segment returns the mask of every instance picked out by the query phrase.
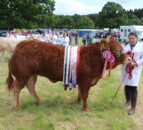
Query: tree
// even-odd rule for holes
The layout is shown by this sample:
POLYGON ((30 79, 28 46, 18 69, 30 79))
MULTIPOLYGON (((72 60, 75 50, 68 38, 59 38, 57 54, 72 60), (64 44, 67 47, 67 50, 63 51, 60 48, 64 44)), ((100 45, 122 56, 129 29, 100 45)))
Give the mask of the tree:
POLYGON ((128 20, 128 24, 126 25, 141 25, 142 23, 142 22, 139 18, 134 12, 133 10, 129 10, 128 12, 127 10, 128 20))
POLYGON ((143 25, 142 21, 135 15, 134 16, 132 19, 128 19, 128 24, 126 25, 143 25))
POLYGON ((1 0, 0 3, 0 21, 1 26, 5 27, 9 29, 18 28, 35 28, 40 27, 51 26, 53 22, 54 16, 53 14, 55 3, 53 0, 1 0))
POLYGON ((73 28, 78 29, 93 29, 94 28, 94 24, 93 20, 92 20, 88 17, 87 16, 83 16, 76 14, 72 16, 74 20, 75 24, 75 27, 73 28))
POLYGON ((140 19, 141 24, 139 25, 143 25, 143 18, 140 19))
POLYGON ((97 24, 97 20, 98 14, 89 14, 85 16, 89 17, 92 21, 93 19, 94 25, 95 28, 99 28, 97 24))
POLYGON ((135 9, 134 11, 135 15, 139 18, 143 18, 143 9, 135 9))
POLYGON ((74 21, 72 17, 67 15, 66 16, 62 15, 58 15, 60 16, 57 16, 57 20, 55 26, 54 24, 54 28, 63 29, 63 28, 70 29, 74 28, 74 21))
POLYGON ((117 28, 121 25, 126 25, 128 22, 128 17, 125 10, 120 4, 117 4, 113 2, 107 2, 107 4, 105 4, 105 6, 101 9, 103 10, 99 12, 97 23, 100 28, 117 28))

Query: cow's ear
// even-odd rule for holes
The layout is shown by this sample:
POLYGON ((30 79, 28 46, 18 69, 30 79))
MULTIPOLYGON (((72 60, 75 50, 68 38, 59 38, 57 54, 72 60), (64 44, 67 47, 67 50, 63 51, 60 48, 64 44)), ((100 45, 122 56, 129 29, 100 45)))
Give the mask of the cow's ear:
POLYGON ((106 43, 106 40, 102 38, 100 39, 101 43, 106 43))
POLYGON ((101 39, 100 42, 101 46, 101 50, 108 49, 109 48, 109 44, 108 43, 105 39, 101 39))
POLYGON ((118 43, 116 39, 114 37, 110 37, 109 42, 110 43, 114 44, 117 43, 118 43))
POLYGON ((110 37, 109 44, 110 44, 110 48, 111 46, 115 48, 116 47, 120 49, 121 50, 123 50, 122 46, 120 46, 116 39, 114 37, 110 37))
POLYGON ((110 41, 110 37, 107 37, 106 41, 109 42, 110 41))
POLYGON ((114 37, 110 37, 109 42, 111 43, 115 43, 116 41, 114 37))

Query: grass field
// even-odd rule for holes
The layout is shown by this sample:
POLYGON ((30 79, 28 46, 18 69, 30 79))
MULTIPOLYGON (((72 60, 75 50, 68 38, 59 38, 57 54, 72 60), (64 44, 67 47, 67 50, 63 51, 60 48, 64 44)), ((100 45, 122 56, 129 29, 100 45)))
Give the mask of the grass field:
MULTIPOLYGON (((36 90, 42 102, 42 104, 38 106, 35 105, 33 100, 26 88, 23 89, 20 96, 20 109, 17 110, 13 108, 11 104, 12 102, 12 93, 9 93, 6 89, 5 81, 6 79, 8 70, 7 65, 7 61, 3 63, 0 61, 0 130, 139 130, 138 123, 135 121, 133 116, 127 116, 127 109, 123 106, 125 99, 124 100, 123 85, 113 103, 110 103, 120 83, 120 66, 113 70, 110 77, 106 76, 105 79, 100 80, 97 85, 91 88, 88 99, 88 104, 91 112, 86 112, 82 111, 82 104, 77 104, 76 100, 77 92, 77 88, 70 91, 68 89, 66 92, 62 86, 62 82, 55 83, 51 83, 48 79, 39 76, 36 86, 36 90)), ((4 59, 8 60, 7 58, 4 59)))

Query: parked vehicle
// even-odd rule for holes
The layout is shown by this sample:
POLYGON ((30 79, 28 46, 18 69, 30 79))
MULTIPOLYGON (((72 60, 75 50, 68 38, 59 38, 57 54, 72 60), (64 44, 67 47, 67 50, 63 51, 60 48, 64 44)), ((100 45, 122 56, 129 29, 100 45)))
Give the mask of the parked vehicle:
POLYGON ((0 37, 6 37, 8 32, 8 30, 0 30, 0 37))
POLYGON ((128 39, 128 34, 131 32, 136 32, 137 36, 138 36, 138 40, 143 40, 143 26, 137 25, 133 26, 133 25, 129 26, 120 26, 120 37, 122 42, 126 42, 128 39))

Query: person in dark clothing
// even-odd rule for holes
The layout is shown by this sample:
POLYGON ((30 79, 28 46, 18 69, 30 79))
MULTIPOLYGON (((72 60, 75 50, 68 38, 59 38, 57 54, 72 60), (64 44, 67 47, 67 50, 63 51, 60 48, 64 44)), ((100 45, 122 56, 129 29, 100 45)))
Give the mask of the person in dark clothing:
POLYGON ((78 45, 78 34, 76 32, 74 36, 75 38, 75 44, 78 45))
POLYGON ((87 34, 85 33, 84 32, 82 40, 84 46, 85 45, 86 45, 87 38, 87 34))

